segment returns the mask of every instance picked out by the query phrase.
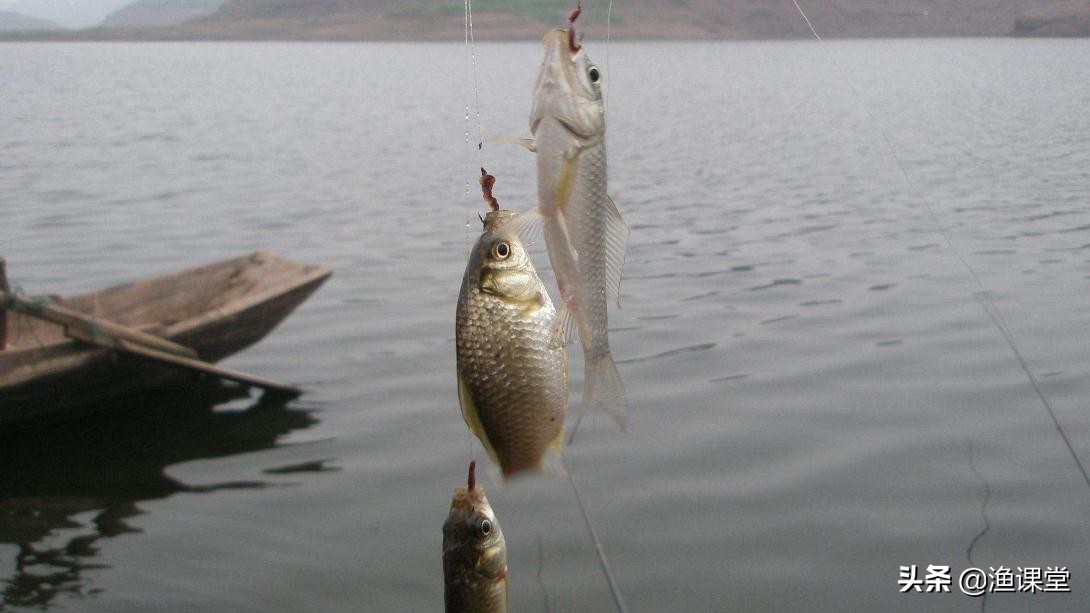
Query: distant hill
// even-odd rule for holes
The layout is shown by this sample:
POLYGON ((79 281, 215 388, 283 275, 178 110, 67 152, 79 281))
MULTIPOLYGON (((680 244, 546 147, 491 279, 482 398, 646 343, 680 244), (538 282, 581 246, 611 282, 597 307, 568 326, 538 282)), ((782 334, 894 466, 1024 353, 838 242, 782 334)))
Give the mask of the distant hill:
MULTIPOLYGON (((140 0, 109 20, 106 27, 65 34, 61 38, 94 39, 269 40, 463 40, 465 0, 224 0, 217 11, 165 27, 143 28, 138 25, 137 10, 162 15, 183 6, 206 5, 213 0, 140 0)), ((1090 35, 1090 4, 1085 0, 799 0, 821 35, 826 38, 1090 35)), ((703 39, 777 39, 810 37, 810 33, 791 0, 616 0, 610 27, 614 38, 703 39)), ((473 2, 475 34, 478 40, 538 39, 547 27, 562 25, 576 0, 478 0, 473 2)), ((593 38, 605 37, 607 0, 584 0, 584 13, 579 22, 579 31, 593 38)))
POLYGON ((64 28, 75 29, 90 27, 100 22, 106 14, 134 0, 0 0, 0 8, 29 16, 54 22, 64 28))
POLYGON ((1053 0, 1026 12, 1017 20, 1012 34, 1019 36, 1090 36, 1090 4, 1084 0, 1053 0))
POLYGON ((132 28, 173 26, 182 24, 192 19, 215 13, 221 6, 223 0, 138 0, 108 15, 99 27, 106 28, 132 28))
MULTIPOLYGON (((464 0, 225 0, 220 12, 187 24, 186 29, 195 34, 212 37, 275 38, 458 40, 464 37, 464 0)), ((1045 6, 1054 11, 1090 15, 1090 3, 1081 0, 855 0, 800 0, 820 34, 829 37, 872 37, 1005 36, 1014 32, 1019 21, 1045 6)), ((614 5, 612 34, 619 38, 800 38, 810 34, 791 0, 617 0, 614 5)), ((540 37, 545 27, 562 24, 575 0, 479 0, 473 2, 475 33, 479 39, 531 39, 540 37)), ((585 33, 597 37, 605 34, 606 1, 587 0, 580 25, 585 33)))
POLYGON ((60 25, 52 21, 30 17, 15 12, 5 11, 0 11, 0 32, 21 32, 44 31, 59 30, 63 28, 60 25))

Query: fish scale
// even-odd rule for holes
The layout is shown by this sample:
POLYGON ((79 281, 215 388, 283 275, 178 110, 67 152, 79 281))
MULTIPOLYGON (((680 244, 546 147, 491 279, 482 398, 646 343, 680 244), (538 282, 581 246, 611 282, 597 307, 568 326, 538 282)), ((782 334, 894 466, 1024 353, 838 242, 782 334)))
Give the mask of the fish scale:
MULTIPOLYGON (((588 290, 586 294, 588 316, 591 321, 591 341, 587 349, 592 359, 610 353, 608 338, 606 243, 602 238, 606 222, 604 207, 571 207, 574 222, 569 229, 578 256, 578 268, 588 290)), ((570 198, 574 201, 593 202, 605 202, 608 198, 606 191, 606 158, 604 145, 600 143, 579 151, 577 171, 570 198)))
POLYGON ((456 316, 456 333, 459 397, 467 424, 507 476, 526 470, 544 469, 544 456, 550 448, 559 453, 562 443, 565 410, 567 402, 567 375, 566 354, 554 331, 556 312, 521 243, 513 233, 505 232, 494 213, 490 213, 483 233, 472 251, 463 280, 456 316), (491 251, 500 240, 510 245, 511 255, 505 263, 493 261, 491 251), (498 275, 514 278, 509 292, 504 280, 496 282, 497 288, 485 290, 486 280, 498 275))

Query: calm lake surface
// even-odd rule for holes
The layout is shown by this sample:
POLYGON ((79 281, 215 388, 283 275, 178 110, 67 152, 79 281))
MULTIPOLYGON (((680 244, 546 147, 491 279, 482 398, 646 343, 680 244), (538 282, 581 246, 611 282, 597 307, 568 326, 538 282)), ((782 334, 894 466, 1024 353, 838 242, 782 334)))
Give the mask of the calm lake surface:
MULTIPOLYGON (((567 456, 631 611, 1084 611, 1090 609, 1090 487, 985 305, 995 305, 1081 462, 1090 465, 1090 41, 932 40, 768 43, 613 43, 586 41, 609 82, 611 191, 632 229, 621 310, 611 313, 611 339, 632 409, 629 433, 599 414, 587 418, 567 456), (956 582, 963 569, 1067 567, 1071 593, 963 595, 956 582), (901 565, 952 567, 952 594, 899 594, 901 565), (978 284, 945 242, 939 226, 979 278, 978 284)), ((441 526, 469 459, 487 460, 461 420, 454 382, 454 310, 461 277, 482 209, 474 178, 482 159, 466 141, 466 101, 473 96, 462 44, 2 44, 0 48, 0 248, 13 283, 29 292, 72 294, 262 249, 336 269, 330 282, 264 341, 224 364, 301 384, 307 394, 284 406, 204 394, 134 403, 122 414, 0 439, 0 609, 51 608, 85 611, 441 611, 441 526)), ((500 485, 484 480, 509 544, 511 611, 610 611, 613 603, 565 478, 531 478, 500 485)), ((485 135, 525 135, 539 44, 479 44, 481 112, 485 135)), ((518 210, 534 205, 533 158, 519 148, 496 146, 482 152, 502 204, 518 210)), ((572 345, 573 405, 582 391, 581 351, 572 345)))

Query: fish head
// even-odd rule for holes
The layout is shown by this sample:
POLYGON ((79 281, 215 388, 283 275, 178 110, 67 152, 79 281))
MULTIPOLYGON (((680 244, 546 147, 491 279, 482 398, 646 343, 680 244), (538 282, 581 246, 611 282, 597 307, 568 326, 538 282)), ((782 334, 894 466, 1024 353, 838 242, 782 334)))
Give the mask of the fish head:
POLYGON ((486 233, 478 243, 478 254, 482 264, 478 283, 480 291, 497 296, 509 302, 521 303, 539 300, 541 287, 541 282, 537 275, 527 251, 516 232, 502 229, 498 231, 486 233))
POLYGON ((457 560, 460 566, 486 578, 498 580, 506 578, 507 566, 505 538, 482 487, 472 483, 467 487, 456 487, 449 514, 443 527, 444 543, 444 559, 457 560))
POLYGON ((576 43, 572 30, 555 29, 548 32, 543 38, 544 56, 535 86, 530 122, 531 132, 536 134, 539 123, 546 117, 552 117, 576 136, 585 139, 600 137, 605 132, 605 110, 602 95, 603 73, 589 58, 583 46, 576 43))

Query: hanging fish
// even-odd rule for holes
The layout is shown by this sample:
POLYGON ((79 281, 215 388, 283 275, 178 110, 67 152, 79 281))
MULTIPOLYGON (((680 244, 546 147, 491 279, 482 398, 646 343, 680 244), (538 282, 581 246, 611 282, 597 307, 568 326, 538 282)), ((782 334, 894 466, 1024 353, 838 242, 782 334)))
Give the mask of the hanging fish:
POLYGON ((459 399, 464 420, 506 477, 525 470, 546 470, 547 452, 559 457, 563 449, 564 417, 568 399, 567 361, 562 332, 556 326, 556 311, 518 235, 507 224, 514 213, 500 209, 490 190, 495 180, 482 169, 482 188, 492 209, 483 220, 485 229, 472 250, 463 279, 456 312, 456 344, 459 399))
POLYGON ((448 517, 443 526, 444 601, 446 613, 506 613, 508 608, 506 543, 502 532, 482 487, 476 485, 475 462, 470 462, 466 487, 456 487, 448 517))
POLYGON ((585 355, 585 378, 580 417, 593 407, 607 411, 623 428, 627 426, 627 406, 624 389, 609 346, 607 302, 617 299, 629 230, 607 191, 607 169, 605 143, 605 110, 602 97, 603 72, 592 63, 576 36, 574 22, 580 11, 577 7, 569 19, 569 28, 551 30, 543 39, 545 54, 534 89, 530 128, 534 138, 524 144, 536 153, 539 206, 518 218, 519 232, 540 219, 548 252, 560 291, 562 328, 575 327, 585 355))

